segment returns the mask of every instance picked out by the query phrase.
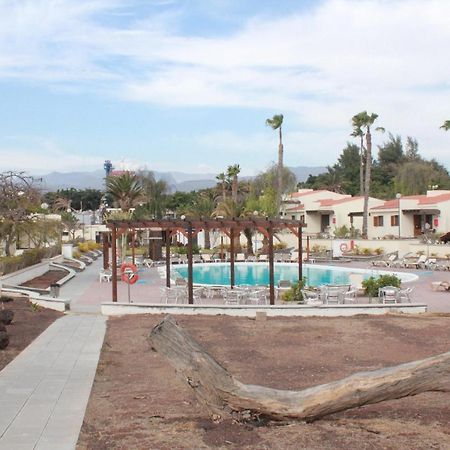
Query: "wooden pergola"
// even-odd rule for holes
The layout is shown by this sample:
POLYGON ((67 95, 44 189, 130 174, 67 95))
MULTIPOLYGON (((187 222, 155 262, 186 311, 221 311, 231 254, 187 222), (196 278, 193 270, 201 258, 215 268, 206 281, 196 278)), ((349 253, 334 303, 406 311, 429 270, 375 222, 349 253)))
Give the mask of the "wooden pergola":
POLYGON ((170 251, 171 236, 180 231, 187 239, 188 283, 188 304, 194 304, 193 291, 193 239, 201 231, 219 230, 228 236, 230 241, 230 285, 232 289, 235 284, 235 243, 244 229, 249 228, 258 231, 268 239, 268 250, 270 297, 270 305, 275 305, 274 266, 274 247, 273 240, 275 231, 288 228, 298 239, 298 279, 301 280, 303 276, 302 259, 302 228, 306 226, 303 222, 294 220, 250 218, 220 218, 214 219, 163 219, 128 221, 111 221, 106 225, 111 229, 112 269, 112 301, 117 302, 117 236, 132 230, 132 236, 133 242, 136 230, 149 229, 159 229, 165 233, 166 257, 166 286, 170 287, 171 272, 170 251))

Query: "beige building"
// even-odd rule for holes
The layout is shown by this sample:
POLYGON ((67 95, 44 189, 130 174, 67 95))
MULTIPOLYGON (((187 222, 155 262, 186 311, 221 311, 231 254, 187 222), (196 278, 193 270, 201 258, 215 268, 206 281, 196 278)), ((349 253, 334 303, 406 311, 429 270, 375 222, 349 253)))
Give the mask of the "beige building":
POLYGON ((375 238, 396 237, 409 238, 420 237, 427 229, 430 233, 441 234, 450 231, 450 190, 431 190, 425 195, 417 195, 401 197, 398 199, 389 200, 375 206, 370 209, 369 223, 369 238, 375 238))
MULTIPOLYGON (((303 221, 307 224, 306 233, 310 235, 316 235, 321 233, 328 234, 332 234, 338 228, 345 226, 350 229, 352 226, 356 229, 361 230, 364 202, 364 198, 341 194, 326 190, 321 190, 303 189, 284 197, 282 213, 284 218, 303 221)), ((369 209, 376 206, 384 204, 383 200, 369 197, 369 209)))

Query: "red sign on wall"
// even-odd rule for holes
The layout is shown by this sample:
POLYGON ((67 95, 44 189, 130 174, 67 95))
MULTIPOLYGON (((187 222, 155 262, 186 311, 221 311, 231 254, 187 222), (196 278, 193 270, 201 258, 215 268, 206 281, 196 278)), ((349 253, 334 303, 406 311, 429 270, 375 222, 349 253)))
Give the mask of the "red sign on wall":
POLYGON ((438 218, 434 218, 434 227, 436 227, 436 229, 439 225, 439 220, 438 218))

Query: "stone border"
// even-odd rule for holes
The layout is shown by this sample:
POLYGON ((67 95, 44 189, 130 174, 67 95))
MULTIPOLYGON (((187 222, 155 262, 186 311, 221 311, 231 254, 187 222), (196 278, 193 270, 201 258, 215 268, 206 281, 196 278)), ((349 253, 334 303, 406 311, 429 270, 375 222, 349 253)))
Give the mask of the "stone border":
POLYGON ((101 304, 101 311, 103 315, 111 316, 116 315, 139 314, 212 315, 223 315, 247 317, 256 317, 256 313, 266 313, 266 315, 271 317, 282 316, 318 316, 329 317, 363 315, 379 315, 391 313, 397 313, 415 314, 427 312, 427 305, 419 303, 397 304, 370 304, 320 305, 315 306, 309 305, 277 305, 273 306, 265 305, 203 305, 169 304, 123 303, 105 302, 101 304))
POLYGON ((61 298, 53 298, 46 295, 40 295, 39 293, 22 288, 16 287, 3 287, 2 290, 3 293, 8 293, 15 294, 18 296, 27 296, 30 302, 46 308, 51 309, 62 312, 64 312, 70 309, 70 300, 61 298))

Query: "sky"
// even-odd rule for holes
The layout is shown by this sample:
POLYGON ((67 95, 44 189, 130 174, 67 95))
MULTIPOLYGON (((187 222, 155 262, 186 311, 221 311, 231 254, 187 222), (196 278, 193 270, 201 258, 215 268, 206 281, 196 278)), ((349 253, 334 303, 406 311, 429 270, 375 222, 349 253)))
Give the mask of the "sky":
MULTIPOLYGON (((23 170, 35 174, 101 169, 106 158, 118 168, 220 173, 230 164, 239 164, 244 175, 253 175, 266 169, 277 157, 277 133, 265 125, 266 119, 282 112, 286 166, 322 166, 334 163, 350 138, 352 116, 363 110, 380 115, 377 124, 395 135, 416 137, 422 156, 436 159, 450 169, 450 134, 438 128, 450 117, 450 0, 38 0, 0 0, 0 170, 23 170)), ((376 146, 387 139, 387 135, 373 135, 376 146)))

